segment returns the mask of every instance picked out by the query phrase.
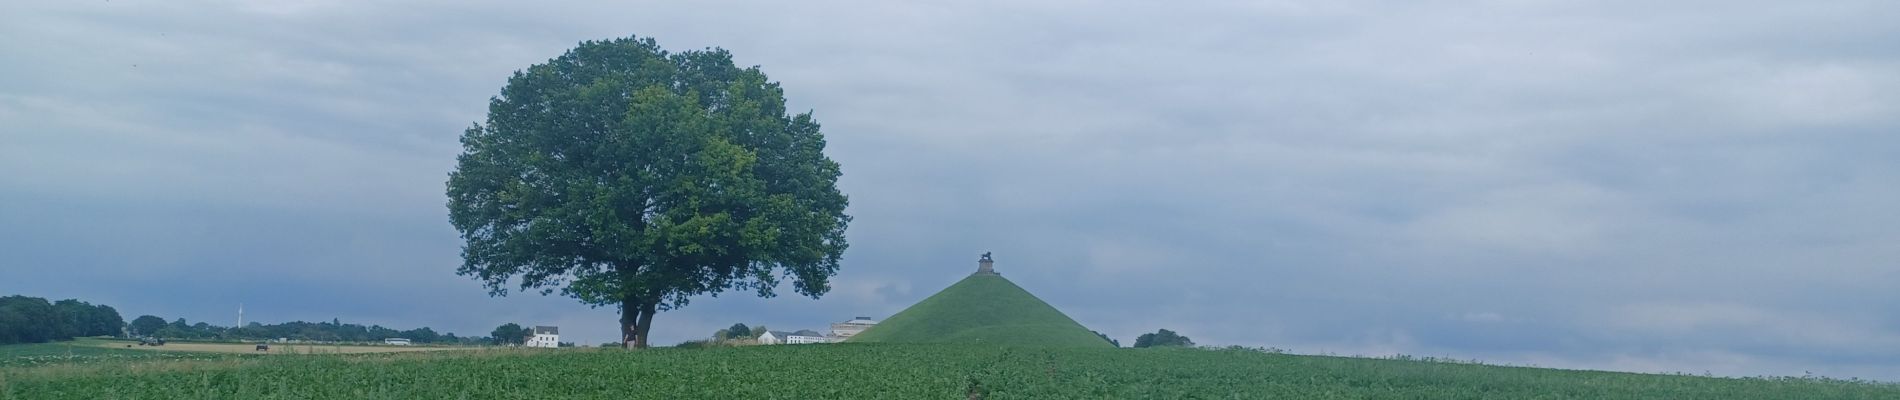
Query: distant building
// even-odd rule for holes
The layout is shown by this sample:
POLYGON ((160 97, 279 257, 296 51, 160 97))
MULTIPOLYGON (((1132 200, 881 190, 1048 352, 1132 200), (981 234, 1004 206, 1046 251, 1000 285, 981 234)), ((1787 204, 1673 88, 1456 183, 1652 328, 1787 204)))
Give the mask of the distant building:
POLYGON ((558 328, 551 326, 535 326, 532 330, 532 336, 526 339, 523 345, 525 347, 536 347, 555 348, 559 346, 558 328))
POLYGON ((801 330, 796 332, 774 331, 769 331, 759 336, 758 343, 764 345, 787 344, 797 344, 830 343, 831 341, 822 334, 809 330, 801 330))
POLYGON ((384 341, 385 344, 390 345, 404 346, 408 346, 412 344, 411 340, 406 338, 386 338, 384 341))
POLYGON ((841 342, 877 324, 877 321, 869 319, 868 317, 854 317, 853 319, 843 322, 831 324, 831 331, 829 337, 834 342, 841 342))

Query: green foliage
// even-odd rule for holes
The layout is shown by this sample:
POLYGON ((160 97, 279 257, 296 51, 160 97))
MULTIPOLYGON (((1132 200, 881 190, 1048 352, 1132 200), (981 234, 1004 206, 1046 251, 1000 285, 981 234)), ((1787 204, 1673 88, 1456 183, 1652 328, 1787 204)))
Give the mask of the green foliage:
POLYGON ((133 334, 173 339, 243 341, 283 339, 326 342, 379 342, 388 338, 406 338, 416 343, 446 343, 475 344, 487 342, 485 338, 456 336, 452 333, 440 334, 428 327, 400 330, 374 325, 367 326, 356 324, 342 323, 334 319, 329 322, 316 322, 296 321, 273 324, 252 322, 243 327, 224 327, 203 322, 191 323, 181 318, 168 323, 156 316, 144 315, 133 320, 129 327, 133 334))
POLYGON ((72 299, 49 303, 45 298, 17 296, 0 297, 0 344, 25 343, 39 343, 57 340, 70 340, 76 337, 105 335, 116 336, 124 323, 117 311, 109 306, 92 304, 72 299))
POLYGON ((54 310, 60 319, 61 337, 102 336, 115 336, 119 335, 124 322, 116 310, 109 306, 103 305, 95 305, 74 299, 67 299, 53 303, 54 310))
POLYGON ((494 329, 491 333, 491 337, 496 345, 518 345, 523 344, 528 336, 530 331, 515 323, 506 323, 494 329))
POLYGON ((1161 329, 1157 332, 1140 335, 1133 346, 1135 348, 1160 347, 1191 347, 1195 346, 1191 339, 1185 336, 1178 335, 1177 333, 1167 329, 1161 329))
POLYGON ((138 335, 153 335, 166 325, 165 321, 160 317, 149 315, 143 315, 130 322, 129 327, 133 334, 138 335))
POLYGON ((867 343, 976 343, 1019 346, 1093 347, 1103 348, 1111 347, 1111 343, 1102 339, 1053 307, 999 275, 972 275, 852 337, 849 341, 867 343))
POLYGON ((781 278, 790 277, 796 292, 816 298, 826 292, 844 249, 847 198, 836 189, 840 166, 824 155, 825 141, 810 113, 788 115, 781 87, 757 68, 737 68, 726 50, 714 49, 668 53, 649 38, 585 42, 559 57, 515 73, 490 105, 486 122, 467 129, 461 139, 464 150, 447 184, 450 220, 465 241, 460 274, 478 279, 496 295, 505 295, 510 287, 571 296, 588 305, 620 307, 624 335, 643 344, 653 313, 685 306, 692 296, 746 288, 770 298, 781 278))
POLYGON ((736 323, 731 327, 726 329, 726 335, 721 338, 725 339, 749 338, 755 336, 751 329, 742 323, 736 323))
POLYGON ((634 399, 720 398, 917 399, 1133 399, 1158 398, 1305 399, 1883 399, 1900 398, 1900 385, 1802 378, 1739 379, 1489 366, 1454 363, 1271 354, 1236 350, 1068 348, 953 345, 848 344, 718 347, 631 352, 593 349, 549 351, 502 350, 420 354, 255 356, 215 362, 190 361, 141 364, 136 368, 101 366, 0 369, 0 398, 47 399, 174 398, 208 399, 517 398, 634 399))
POLYGON ((63 330, 59 328, 59 319, 52 305, 42 298, 21 296, 12 296, 0 297, 0 344, 23 343, 40 343, 58 339, 63 330))

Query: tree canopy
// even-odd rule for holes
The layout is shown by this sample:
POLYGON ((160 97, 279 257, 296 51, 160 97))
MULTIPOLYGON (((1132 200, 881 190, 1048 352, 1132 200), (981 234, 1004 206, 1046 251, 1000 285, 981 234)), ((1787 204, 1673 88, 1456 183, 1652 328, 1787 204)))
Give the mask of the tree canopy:
POLYGON ((1159 347, 1192 347, 1195 345, 1192 340, 1185 336, 1182 336, 1173 331, 1166 329, 1161 329, 1157 332, 1144 334, 1139 336, 1133 346, 1136 348, 1159 347))
POLYGON ((88 336, 113 336, 119 334, 124 322, 116 310, 106 305, 96 305, 73 299, 50 302, 43 298, 13 295, 0 298, 0 344, 25 343, 37 343, 58 340, 69 340, 75 337, 88 336))
POLYGON ((491 337, 497 345, 507 345, 511 344, 518 345, 524 343, 529 331, 516 323, 506 323, 494 329, 491 333, 491 337))
POLYGON ((590 306, 618 306, 624 345, 644 348, 654 313, 686 306, 692 296, 750 289, 771 298, 782 279, 789 278, 795 292, 816 298, 827 292, 845 247, 847 199, 836 187, 840 166, 824 155, 825 140, 810 112, 788 115, 782 89, 756 67, 736 68, 730 53, 718 48, 669 53, 651 39, 628 38, 586 42, 558 57, 513 74, 498 96, 491 98, 486 121, 469 127, 460 139, 464 149, 447 183, 449 218, 465 242, 459 274, 479 280, 496 296, 514 288, 571 296, 590 306))
POLYGON ((153 335, 166 326, 166 322, 163 318, 151 315, 143 315, 130 322, 129 327, 133 334, 138 335, 153 335))

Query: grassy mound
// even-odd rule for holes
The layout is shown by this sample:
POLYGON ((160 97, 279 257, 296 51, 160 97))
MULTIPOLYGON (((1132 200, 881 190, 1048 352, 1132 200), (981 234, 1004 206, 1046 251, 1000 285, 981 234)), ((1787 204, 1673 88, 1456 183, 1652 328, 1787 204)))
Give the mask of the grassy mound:
POLYGON ((1056 347, 1096 347, 1105 348, 1113 346, 1059 311, 1013 283, 998 275, 973 275, 885 320, 852 338, 851 342, 878 343, 975 343, 1021 346, 1056 347))

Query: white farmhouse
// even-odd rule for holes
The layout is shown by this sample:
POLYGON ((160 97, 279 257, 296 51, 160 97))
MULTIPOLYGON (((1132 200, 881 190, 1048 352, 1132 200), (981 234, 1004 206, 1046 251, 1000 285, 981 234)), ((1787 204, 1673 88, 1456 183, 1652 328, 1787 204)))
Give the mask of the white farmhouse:
POLYGON ((535 326, 532 330, 532 336, 526 339, 523 345, 525 347, 536 347, 555 348, 559 346, 558 328, 551 326, 535 326))
POLYGON ((758 339, 758 343, 763 345, 827 343, 832 342, 818 332, 807 330, 801 330, 796 332, 770 331, 760 335, 758 339))
POLYGON ((384 344, 389 345, 404 346, 408 346, 412 344, 411 340, 406 338, 387 338, 384 340, 384 344))

